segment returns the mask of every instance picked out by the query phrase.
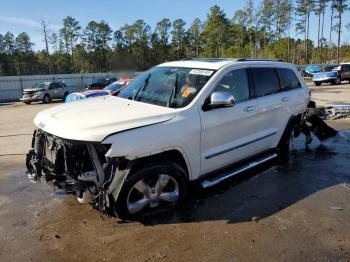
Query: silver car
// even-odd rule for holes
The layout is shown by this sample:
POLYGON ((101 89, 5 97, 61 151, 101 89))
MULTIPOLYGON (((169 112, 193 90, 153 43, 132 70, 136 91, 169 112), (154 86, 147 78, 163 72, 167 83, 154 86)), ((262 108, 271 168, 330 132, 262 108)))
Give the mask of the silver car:
POLYGON ((65 100, 66 97, 69 93, 66 86, 63 82, 40 82, 35 84, 32 88, 26 89, 23 90, 23 95, 21 99, 20 97, 20 101, 25 102, 23 103, 30 104, 31 102, 42 101, 43 103, 47 103, 49 102, 53 99, 61 99, 65 100))

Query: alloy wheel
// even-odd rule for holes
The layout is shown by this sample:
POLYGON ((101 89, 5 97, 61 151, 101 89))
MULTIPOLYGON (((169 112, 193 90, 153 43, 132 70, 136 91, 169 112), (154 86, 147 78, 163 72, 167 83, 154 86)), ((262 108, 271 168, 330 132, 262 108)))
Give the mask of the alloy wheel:
POLYGON ((170 207, 176 204, 179 198, 179 187, 178 183, 172 176, 165 174, 160 174, 150 178, 145 178, 141 179, 134 184, 131 188, 128 194, 127 199, 127 208, 130 214, 133 215, 139 213, 145 209, 165 208, 170 207))

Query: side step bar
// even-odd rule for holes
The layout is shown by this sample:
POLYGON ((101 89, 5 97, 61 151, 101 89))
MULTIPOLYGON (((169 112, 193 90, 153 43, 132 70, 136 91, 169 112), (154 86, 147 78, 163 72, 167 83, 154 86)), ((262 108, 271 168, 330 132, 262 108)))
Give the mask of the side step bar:
POLYGON ((249 163, 245 165, 240 167, 232 172, 228 173, 224 173, 210 179, 202 180, 201 184, 203 188, 208 188, 217 184, 227 179, 237 175, 241 173, 259 165, 263 163, 273 159, 277 157, 277 156, 276 152, 272 154, 264 157, 249 163))

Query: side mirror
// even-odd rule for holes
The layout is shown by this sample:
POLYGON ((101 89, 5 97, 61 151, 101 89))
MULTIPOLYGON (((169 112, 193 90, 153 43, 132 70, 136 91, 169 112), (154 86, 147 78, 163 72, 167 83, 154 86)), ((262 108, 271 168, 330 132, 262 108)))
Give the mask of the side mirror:
POLYGON ((232 94, 227 92, 213 92, 210 96, 205 103, 203 107, 203 110, 207 111, 212 109, 219 108, 233 107, 235 103, 234 100, 234 98, 232 94))

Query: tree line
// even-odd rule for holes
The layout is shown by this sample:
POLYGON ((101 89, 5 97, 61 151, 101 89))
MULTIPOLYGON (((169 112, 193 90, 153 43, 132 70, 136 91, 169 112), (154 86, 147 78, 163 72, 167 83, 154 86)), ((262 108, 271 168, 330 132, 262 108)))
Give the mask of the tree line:
POLYGON ((49 24, 46 20, 40 20, 40 28, 45 46, 43 50, 35 51, 29 35, 23 31, 16 36, 10 32, 0 35, 0 75, 12 75, 98 72, 120 70, 144 70, 162 62, 190 57, 266 57, 280 59, 297 64, 322 63, 338 63, 350 58, 350 45, 341 42, 344 30, 350 30, 350 24, 344 26, 343 17, 349 14, 350 5, 349 0, 261 0, 258 4, 252 0, 247 0, 244 8, 229 16, 217 5, 211 7, 204 22, 197 18, 188 25, 183 19, 170 20, 165 18, 158 22, 153 29, 144 21, 140 19, 131 24, 127 24, 114 31, 106 21, 91 21, 83 28, 75 18, 70 16, 64 18, 62 28, 53 33, 49 24), (317 38, 315 42, 310 39, 310 30, 317 29, 317 38), (330 18, 329 27, 325 28, 325 19, 330 18), (314 15, 317 24, 310 23, 314 15))

